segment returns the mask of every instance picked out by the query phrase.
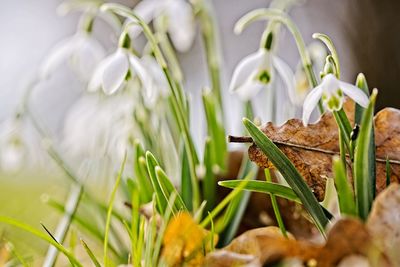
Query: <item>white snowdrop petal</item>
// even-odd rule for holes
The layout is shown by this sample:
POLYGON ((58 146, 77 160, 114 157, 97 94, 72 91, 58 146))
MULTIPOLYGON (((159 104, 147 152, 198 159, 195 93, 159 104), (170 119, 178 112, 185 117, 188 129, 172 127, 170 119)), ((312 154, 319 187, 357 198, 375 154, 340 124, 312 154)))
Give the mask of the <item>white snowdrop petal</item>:
POLYGON ((168 86, 169 88, 168 82, 160 66, 154 57, 148 55, 144 55, 141 59, 141 62, 144 68, 148 71, 157 87, 157 92, 166 97, 169 93, 168 86))
POLYGON ((351 84, 344 82, 342 82, 340 81, 339 85, 344 94, 348 96, 361 106, 365 108, 368 106, 369 102, 369 100, 366 94, 359 88, 351 84))
POLYGON ((82 43, 75 53, 74 53, 72 58, 74 67, 77 71, 80 76, 84 81, 88 81, 92 75, 94 70, 98 64, 105 55, 104 49, 98 41, 91 36, 87 36, 82 43))
POLYGON ((262 61, 265 56, 265 50, 261 49, 255 53, 249 55, 242 59, 238 64, 235 69, 230 83, 229 90, 232 92, 236 91, 236 90, 249 80, 250 79, 252 74, 256 71, 258 66, 262 63, 262 61))
POLYGON ((316 106, 317 106, 318 102, 322 96, 323 92, 323 88, 322 85, 320 85, 316 87, 306 96, 303 106, 303 114, 302 118, 304 126, 307 126, 308 122, 312 112, 316 106))
POLYGON ((321 84, 321 87, 322 85, 324 91, 329 95, 331 95, 333 94, 339 89, 340 85, 339 86, 340 81, 332 74, 327 74, 327 75, 323 77, 321 84))
POLYGON ((112 94, 116 92, 121 86, 124 82, 129 69, 129 63, 128 56, 127 52, 123 51, 122 49, 118 49, 114 54, 110 56, 107 66, 103 69, 102 81, 103 89, 106 94, 112 94))
POLYGON ((152 79, 150 74, 148 72, 142 65, 138 58, 134 56, 130 56, 129 59, 135 74, 138 76, 142 84, 142 86, 145 91, 145 97, 150 98, 154 97, 155 93, 154 83, 152 79))
POLYGON ((104 72, 105 68, 108 67, 109 63, 111 59, 111 56, 108 56, 108 57, 101 61, 95 69, 88 84, 88 88, 86 89, 90 92, 93 92, 98 90, 102 85, 102 79, 104 72))
POLYGON ((296 83, 295 76, 292 70, 288 64, 278 57, 273 57, 273 59, 272 60, 275 68, 279 74, 286 87, 289 97, 292 103, 297 103, 296 97, 297 98, 295 90, 296 90, 296 83))
POLYGON ((266 85, 264 84, 259 83, 255 82, 248 82, 238 88, 237 89, 235 92, 242 101, 247 101, 251 99, 257 95, 263 88, 266 88, 266 85))
POLYGON ((166 10, 168 18, 168 31, 174 46, 177 50, 181 52, 185 52, 189 50, 193 43, 195 36, 196 30, 194 17, 192 8, 190 4, 184 0, 175 0, 173 1, 169 1, 168 5, 166 5, 166 10))
MULTIPOLYGON (((159 8, 160 4, 158 0, 144 0, 142 1, 141 1, 134 7, 133 12, 143 20, 147 24, 155 17, 157 9, 159 8)), ((142 28, 138 25, 132 24, 129 29, 129 34, 132 39, 136 37, 142 32, 142 28)), ((127 20, 124 24, 132 23, 132 20, 128 19, 127 20)))
POLYGON ((62 41, 54 47, 45 60, 41 67, 39 72, 41 77, 44 78, 48 77, 50 73, 58 68, 61 64, 66 62, 71 56, 79 44, 80 40, 78 36, 75 35, 67 39, 62 41))

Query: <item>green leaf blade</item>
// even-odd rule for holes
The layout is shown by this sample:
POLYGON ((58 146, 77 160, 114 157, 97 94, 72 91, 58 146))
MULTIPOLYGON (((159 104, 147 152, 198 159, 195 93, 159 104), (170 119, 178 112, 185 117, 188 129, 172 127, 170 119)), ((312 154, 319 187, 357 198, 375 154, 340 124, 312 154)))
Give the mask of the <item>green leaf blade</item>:
POLYGON ((315 197, 308 186, 304 181, 302 177, 292 163, 279 149, 261 130, 248 119, 244 119, 243 122, 248 131, 255 143, 263 152, 280 172, 296 194, 299 198, 304 206, 311 216, 320 232, 324 235, 324 229, 329 221, 315 197))

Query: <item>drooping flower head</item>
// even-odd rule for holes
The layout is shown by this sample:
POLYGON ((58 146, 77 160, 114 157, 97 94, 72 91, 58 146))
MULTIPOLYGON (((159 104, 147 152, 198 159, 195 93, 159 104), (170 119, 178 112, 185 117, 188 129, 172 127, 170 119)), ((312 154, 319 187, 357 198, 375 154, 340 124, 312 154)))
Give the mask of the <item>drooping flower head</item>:
MULTIPOLYGON (((287 88, 289 95, 294 91, 295 81, 293 72, 289 66, 281 59, 273 54, 271 50, 271 46, 267 44, 268 45, 260 47, 257 52, 249 55, 241 60, 235 69, 229 87, 231 92, 236 93, 242 101, 248 101, 256 95, 263 89, 269 88, 275 78, 275 72, 278 73, 287 88)), ((267 38, 267 42, 270 42, 267 38)))
POLYGON ((125 30, 120 37, 119 45, 115 52, 104 59, 96 68, 88 86, 88 91, 93 92, 101 88, 105 94, 110 95, 123 88, 130 79, 137 77, 140 81, 144 90, 145 99, 150 103, 154 102, 160 92, 165 92, 165 88, 167 88, 167 83, 159 66, 155 59, 149 56, 144 56, 140 58, 133 53, 130 48, 131 44, 130 38, 127 32, 125 30))
MULTIPOLYGON (((136 5, 133 12, 143 19, 147 23, 158 17, 165 17, 167 25, 167 30, 174 46, 179 52, 185 52, 190 49, 194 40, 196 31, 194 13, 193 9, 190 3, 185 0, 143 0, 136 5)), ((138 26, 134 26, 129 30, 131 38, 135 38, 141 33, 142 29, 138 26)))
POLYGON ((344 95, 346 95, 353 100, 358 104, 363 107, 367 106, 369 102, 367 95, 360 89, 352 84, 340 81, 334 74, 330 73, 325 75, 322 79, 321 83, 310 92, 307 96, 304 102, 303 107, 303 124, 307 125, 312 112, 317 105, 321 98, 323 103, 328 110, 332 111, 336 111, 342 108, 344 99, 344 95))
POLYGON ((62 41, 55 46, 44 61, 40 69, 40 75, 42 78, 46 78, 54 72, 57 68, 68 62, 72 70, 76 72, 79 78, 83 81, 87 82, 90 78, 95 67, 105 56, 105 52, 103 47, 93 36, 92 31, 93 17, 86 21, 88 17, 84 16, 85 23, 81 23, 78 31, 72 36, 62 41))

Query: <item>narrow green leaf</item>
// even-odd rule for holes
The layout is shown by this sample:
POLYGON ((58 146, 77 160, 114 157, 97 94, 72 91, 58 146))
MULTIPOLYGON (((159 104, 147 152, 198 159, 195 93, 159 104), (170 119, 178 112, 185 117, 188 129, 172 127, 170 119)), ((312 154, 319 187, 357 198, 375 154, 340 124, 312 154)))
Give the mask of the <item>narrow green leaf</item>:
POLYGON ((186 206, 189 210, 193 210, 192 195, 193 197, 192 190, 192 181, 190 177, 190 172, 188 159, 185 146, 184 146, 182 142, 181 149, 181 192, 182 198, 186 206))
POLYGON ((370 159, 369 153, 374 153, 370 149, 371 130, 372 128, 374 112, 374 107, 376 99, 377 94, 377 90, 375 88, 370 98, 370 102, 368 106, 363 115, 361 123, 359 135, 356 144, 354 162, 354 184, 356 199, 356 204, 359 217, 364 220, 366 219, 369 213, 372 204, 373 198, 373 190, 370 178, 370 169, 369 165, 370 165, 369 159, 370 159))
MULTIPOLYGON (((369 156, 369 176, 371 181, 371 185, 373 188, 372 192, 373 194, 373 198, 375 198, 376 190, 375 191, 376 183, 376 167, 375 134, 374 124, 372 124, 370 141, 369 148, 370 153, 368 154, 369 156)), ((364 74, 360 73, 357 77, 356 84, 356 86, 362 90, 367 96, 370 96, 369 91, 368 85, 365 77, 364 74)), ((365 110, 365 109, 356 103, 355 106, 355 123, 360 124, 361 124, 361 122, 362 116, 365 110)))
POLYGON ((116 195, 122 176, 125 166, 127 158, 127 153, 125 153, 124 158, 119 171, 113 190, 112 190, 108 206, 105 228, 104 241, 103 254, 104 252, 104 265, 105 267, 109 266, 109 260, 107 255, 108 249, 109 243, 108 245, 109 238, 109 234, 111 222, 113 208, 116 195))
POLYGON ((153 154, 149 151, 147 151, 146 154, 146 160, 148 173, 156 196, 156 200, 158 211, 163 215, 166 209, 167 205, 167 200, 164 195, 163 191, 158 182, 157 176, 155 171, 155 167, 159 165, 153 154))
POLYGON ((142 147, 139 141, 135 139, 134 144, 134 149, 135 153, 134 158, 134 171, 135 177, 137 180, 140 186, 140 193, 141 203, 147 203, 151 200, 153 192, 153 189, 150 181, 149 180, 146 169, 147 167, 144 160, 143 160, 145 155, 142 147))
POLYGON ((83 247, 90 258, 93 264, 97 267, 101 267, 100 263, 99 263, 91 249, 90 249, 86 243, 83 239, 80 239, 80 241, 83 247))
POLYGON ((292 163, 279 149, 261 130, 248 119, 244 119, 243 122, 248 131, 255 143, 263 152, 273 164, 277 168, 301 201, 305 208, 307 210, 314 221, 317 227, 325 237, 324 229, 329 221, 315 197, 305 182, 292 163))
POLYGON ((346 172, 342 161, 337 158, 333 158, 333 162, 334 180, 339 202, 339 206, 341 214, 351 215, 355 216, 357 214, 356 209, 354 195, 351 185, 347 178, 346 172))
MULTIPOLYGON (((274 213, 279 227, 283 236, 287 238, 288 237, 286 229, 284 225, 283 220, 281 216, 278 204, 276 198, 274 194, 270 194, 272 207, 273 207, 274 213)), ((266 180, 268 182, 272 182, 270 171, 268 168, 264 168, 266 180)))
POLYGON ((211 143, 212 151, 212 158, 213 164, 218 165, 221 169, 225 169, 225 163, 226 159, 227 147, 225 132, 222 120, 219 116, 220 115, 217 111, 216 102, 217 101, 214 96, 210 90, 204 90, 202 95, 205 114, 206 115, 207 129, 208 134, 214 142, 211 143))
MULTIPOLYGON (((219 244, 222 246, 228 245, 232 240, 235 236, 239 227, 248 204, 250 198, 251 192, 244 192, 238 195, 231 203, 228 209, 233 212, 223 217, 227 217, 227 225, 223 232, 220 235, 220 239, 219 244)), ((244 179, 249 172, 251 172, 255 175, 249 179, 254 180, 257 178, 258 171, 258 167, 254 164, 248 159, 246 154, 243 158, 241 166, 239 173, 239 178, 238 182, 244 179)))
POLYGON ((205 209, 206 212, 210 212, 215 205, 216 199, 216 181, 215 176, 213 172, 212 149, 214 141, 211 138, 207 137, 205 143, 204 155, 204 159, 203 163, 205 170, 205 174, 203 180, 203 199, 207 201, 205 209))
POLYGON ((172 202, 174 208, 176 209, 172 211, 178 211, 182 210, 187 211, 187 209, 181 197, 176 189, 166 174, 162 169, 161 167, 157 166, 156 165, 155 170, 156 176, 161 189, 163 191, 164 195, 168 202, 169 204, 172 195, 175 195, 173 203, 172 202))
MULTIPOLYGON (((247 190, 249 191, 263 193, 272 194, 301 204, 301 200, 299 198, 291 188, 283 185, 271 182, 261 181, 256 180, 254 181, 249 181, 243 186, 243 190, 247 190)), ((241 180, 227 180, 218 182, 218 185, 223 186, 229 188, 237 188, 241 184, 241 180)))
POLYGON ((205 227, 210 223, 211 219, 214 220, 230 202, 233 199, 242 191, 244 187, 249 181, 254 174, 255 173, 250 172, 244 179, 239 181, 240 183, 238 187, 234 188, 234 190, 227 195, 209 214, 200 224, 203 227, 205 227))
POLYGON ((79 267, 83 267, 83 265, 76 259, 72 253, 68 251, 65 247, 61 245, 48 235, 41 232, 26 224, 20 222, 11 218, 6 217, 4 216, 0 216, 0 222, 13 226, 28 232, 43 240, 52 245, 55 247, 68 258, 72 265, 75 265, 79 267))

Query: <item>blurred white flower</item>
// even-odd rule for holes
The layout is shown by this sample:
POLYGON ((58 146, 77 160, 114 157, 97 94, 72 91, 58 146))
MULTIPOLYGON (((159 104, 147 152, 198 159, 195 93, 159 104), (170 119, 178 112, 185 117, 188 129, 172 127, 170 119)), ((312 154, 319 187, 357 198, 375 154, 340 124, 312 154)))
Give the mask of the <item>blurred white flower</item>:
POLYGON ((359 88, 349 83, 344 82, 339 80, 332 74, 328 74, 322 78, 322 82, 309 93, 306 98, 303 105, 303 124, 307 125, 311 114, 314 109, 317 105, 321 98, 326 107, 331 111, 336 111, 341 109, 343 104, 344 98, 344 94, 352 99, 362 107, 366 107, 369 102, 367 95, 359 88))
POLYGON ((123 158, 125 151, 129 145, 129 140, 134 134, 133 109, 134 111, 134 97, 126 92, 122 94, 115 95, 111 97, 104 97, 104 95, 94 94, 85 95, 72 106, 66 117, 63 130, 62 147, 68 157, 74 161, 76 165, 86 164, 91 166, 91 174, 96 177, 97 176, 105 177, 119 165, 123 158))
POLYGON ((21 121, 16 118, 12 118, 5 121, 1 126, 1 131, 0 135, 1 139, 0 144, 0 162, 1 170, 8 172, 12 172, 16 171, 20 169, 24 163, 26 156, 26 150, 25 143, 21 134, 21 121))
POLYGON ((289 66, 284 61, 264 48, 260 48, 257 52, 249 55, 242 59, 237 66, 234 71, 229 88, 231 92, 236 93, 243 102, 251 99, 263 89, 269 88, 275 78, 275 70, 279 74, 286 87, 290 97, 295 97, 293 96, 295 85, 295 80, 293 72, 289 66))
POLYGON ((96 66, 105 56, 105 51, 101 44, 94 38, 90 32, 82 31, 78 31, 76 34, 62 41, 54 47, 45 60, 40 69, 40 75, 43 79, 47 77, 64 63, 69 63, 71 68, 76 72, 80 79, 86 82, 90 79, 92 73, 96 66))
MULTIPOLYGON (((193 9, 190 3, 185 0, 143 0, 136 5, 133 11, 136 14, 147 23, 159 16, 166 16, 167 30, 174 46, 179 52, 185 52, 190 49, 194 40, 196 32, 194 13, 193 9)), ((142 31, 140 27, 135 25, 130 28, 130 34, 132 38, 137 37, 142 31)))
POLYGON ((159 95, 166 97, 169 93, 168 86, 169 88, 168 82, 160 66, 153 56, 148 55, 144 55, 141 59, 141 62, 143 66, 148 72, 152 81, 153 89, 149 91, 151 94, 146 97, 145 100, 147 105, 152 106, 155 102, 158 99, 159 95))

